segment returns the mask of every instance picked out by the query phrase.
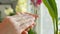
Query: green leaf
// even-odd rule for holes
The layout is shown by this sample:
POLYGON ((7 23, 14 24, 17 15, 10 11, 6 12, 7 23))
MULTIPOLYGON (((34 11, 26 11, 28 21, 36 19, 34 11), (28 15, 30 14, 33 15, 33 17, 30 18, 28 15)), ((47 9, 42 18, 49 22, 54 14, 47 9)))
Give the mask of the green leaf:
POLYGON ((51 16, 53 21, 56 20, 57 22, 58 18, 57 20, 58 16, 58 13, 56 4, 55 0, 43 0, 43 2, 48 9, 49 13, 51 16))
POLYGON ((56 18, 55 17, 54 12, 48 1, 49 0, 43 0, 43 2, 48 9, 50 16, 51 14, 52 19, 56 18))
POLYGON ((31 28, 28 32, 28 34, 36 34, 36 32, 32 29, 31 28))
POLYGON ((58 32, 58 15, 57 6, 55 0, 43 0, 43 2, 47 8, 50 15, 53 21, 54 29, 56 28, 56 33, 54 34, 58 34, 57 30, 58 32))

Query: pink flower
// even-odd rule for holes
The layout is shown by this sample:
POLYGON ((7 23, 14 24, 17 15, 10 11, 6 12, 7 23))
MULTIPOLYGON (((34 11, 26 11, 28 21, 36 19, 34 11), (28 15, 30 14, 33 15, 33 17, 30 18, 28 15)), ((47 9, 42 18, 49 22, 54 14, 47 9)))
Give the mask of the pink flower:
POLYGON ((34 6, 40 5, 42 1, 43 0, 36 0, 36 3, 35 0, 31 0, 31 2, 32 2, 34 6))
POLYGON ((42 1, 43 0, 37 0, 36 5, 40 5, 42 1))

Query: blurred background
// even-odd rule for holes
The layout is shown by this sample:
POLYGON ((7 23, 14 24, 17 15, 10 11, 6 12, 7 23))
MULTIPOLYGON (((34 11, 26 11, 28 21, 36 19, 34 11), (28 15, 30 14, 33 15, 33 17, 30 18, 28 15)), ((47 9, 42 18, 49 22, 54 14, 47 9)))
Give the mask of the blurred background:
MULTIPOLYGON (((47 9, 42 2, 41 4, 37 12, 37 13, 39 16, 39 17, 36 22, 37 25, 36 25, 34 30, 38 33, 36 34, 53 34, 53 30, 54 32, 53 27, 52 20, 49 14, 47 9)), ((0 18, 4 18, 6 16, 4 12, 5 9, 11 7, 11 5, 13 9, 15 9, 15 5, 16 7, 17 0, 0 0, 0 11, 1 12, 3 13, 1 15, 3 16, 0 18), (8 3, 6 4, 4 4, 4 3, 8 3), (2 5, 1 3, 3 3, 2 5), (13 4, 11 4, 11 3, 12 3, 13 4)), ((28 12, 35 13, 33 9, 35 8, 32 8, 31 2, 32 1, 28 0, 27 4, 27 8, 28 12)), ((59 18, 58 19, 60 20, 60 0, 56 0, 57 5, 58 9, 58 16, 59 18)), ((60 25, 58 26, 59 28, 60 30, 60 25)))

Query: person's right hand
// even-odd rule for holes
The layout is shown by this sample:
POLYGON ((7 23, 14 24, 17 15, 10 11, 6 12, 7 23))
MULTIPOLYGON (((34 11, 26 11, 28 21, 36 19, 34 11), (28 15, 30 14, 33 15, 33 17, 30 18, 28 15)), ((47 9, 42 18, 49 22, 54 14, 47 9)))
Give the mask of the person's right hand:
POLYGON ((22 34, 28 34, 28 30, 29 32, 30 28, 33 28, 35 24, 32 24, 31 26, 26 29, 26 30, 21 33, 22 34))

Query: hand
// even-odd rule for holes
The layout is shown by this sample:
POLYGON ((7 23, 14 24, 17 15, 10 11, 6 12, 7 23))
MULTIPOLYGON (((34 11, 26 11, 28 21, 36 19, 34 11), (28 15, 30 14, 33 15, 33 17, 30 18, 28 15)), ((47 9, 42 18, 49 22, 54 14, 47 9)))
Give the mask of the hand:
POLYGON ((17 15, 22 14, 30 14, 28 15, 33 16, 36 20, 38 16, 39 17, 38 15, 29 13, 25 12, 19 12, 21 13, 18 12, 16 13, 17 15))
POLYGON ((31 27, 32 29, 35 24, 32 24, 31 26, 26 29, 26 30, 21 33, 22 34, 28 34, 28 32, 30 29, 31 27))

